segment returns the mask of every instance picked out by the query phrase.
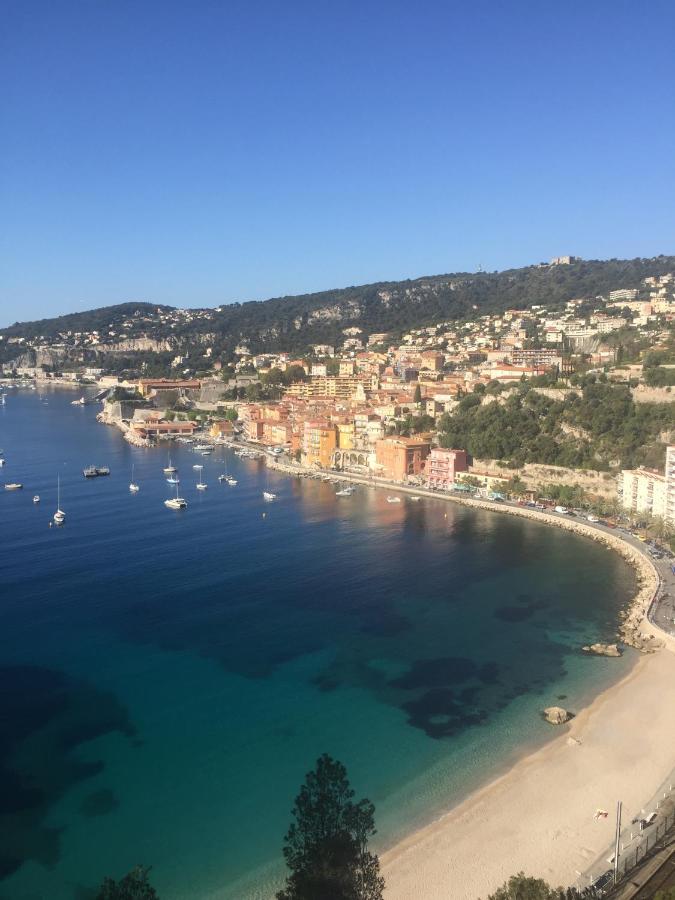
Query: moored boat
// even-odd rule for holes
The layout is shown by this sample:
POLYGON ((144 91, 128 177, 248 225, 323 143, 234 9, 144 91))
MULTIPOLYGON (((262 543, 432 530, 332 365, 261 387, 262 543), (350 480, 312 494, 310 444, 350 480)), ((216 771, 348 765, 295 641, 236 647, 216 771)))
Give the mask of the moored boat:
POLYGON ((164 501, 164 505, 168 508, 178 510, 182 509, 187 508, 187 501, 183 498, 178 496, 178 489, 176 486, 176 492, 175 497, 170 498, 164 501))
POLYGON ((61 477, 57 476, 57 509, 53 516, 54 523, 58 525, 62 525, 66 518, 65 512, 61 510, 60 505, 60 478, 61 477))

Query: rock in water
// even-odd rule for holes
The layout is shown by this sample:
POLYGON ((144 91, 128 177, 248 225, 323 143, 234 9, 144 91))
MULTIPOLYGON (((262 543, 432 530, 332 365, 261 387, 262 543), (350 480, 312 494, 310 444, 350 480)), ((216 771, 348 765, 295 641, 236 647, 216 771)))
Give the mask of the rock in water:
POLYGON ((543 710, 543 715, 547 722, 554 725, 559 725, 564 724, 574 717, 570 712, 561 707, 553 706, 555 707, 550 707, 543 710))
POLYGON ((617 644, 613 644, 593 643, 595 644, 585 646, 581 649, 586 652, 609 657, 619 657, 623 654, 617 644))

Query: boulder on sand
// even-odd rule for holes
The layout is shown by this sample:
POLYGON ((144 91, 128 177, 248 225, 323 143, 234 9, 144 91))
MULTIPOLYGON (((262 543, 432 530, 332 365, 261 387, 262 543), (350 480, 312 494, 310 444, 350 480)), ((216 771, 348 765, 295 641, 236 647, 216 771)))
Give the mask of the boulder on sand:
POLYGON ((623 654, 617 644, 595 643, 591 645, 587 645, 582 648, 584 652, 610 657, 619 657, 623 654))
POLYGON ((553 706, 543 710, 543 715, 547 722, 554 725, 559 725, 564 724, 573 718, 573 714, 561 707, 553 706))

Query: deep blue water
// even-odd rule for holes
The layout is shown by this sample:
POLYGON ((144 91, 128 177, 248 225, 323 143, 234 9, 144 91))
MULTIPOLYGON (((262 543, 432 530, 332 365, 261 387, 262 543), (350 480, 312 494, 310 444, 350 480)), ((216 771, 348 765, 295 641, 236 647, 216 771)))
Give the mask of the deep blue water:
POLYGON ((0 443, 7 459, 0 481, 23 481, 23 492, 0 492, 0 892, 1 900, 85 900, 106 874, 118 877, 138 862, 153 866, 152 879, 163 899, 271 897, 281 870, 281 843, 298 785, 321 751, 345 761, 356 791, 376 802, 380 847, 425 821, 510 763, 517 754, 553 735, 537 711, 557 701, 575 710, 625 672, 632 659, 610 660, 580 656, 580 644, 614 634, 619 607, 633 593, 634 577, 624 562, 591 541, 534 523, 430 500, 387 504, 383 493, 364 488, 350 498, 338 498, 330 485, 286 478, 220 449, 210 460, 178 446, 172 452, 190 508, 180 513, 164 508, 166 451, 131 448, 115 430, 95 423, 96 406, 72 407, 73 394, 56 390, 42 394, 14 390, 0 413, 0 443), (61 476, 64 528, 48 528, 56 503, 56 474, 61 476), (111 477, 85 481, 80 470, 87 464, 110 465, 111 477), (236 487, 220 486, 215 477, 226 467, 240 480, 236 487), (207 492, 196 491, 196 461, 203 463, 207 492), (280 498, 265 505, 260 493, 268 483, 280 498), (128 492, 132 461, 141 493, 128 492))

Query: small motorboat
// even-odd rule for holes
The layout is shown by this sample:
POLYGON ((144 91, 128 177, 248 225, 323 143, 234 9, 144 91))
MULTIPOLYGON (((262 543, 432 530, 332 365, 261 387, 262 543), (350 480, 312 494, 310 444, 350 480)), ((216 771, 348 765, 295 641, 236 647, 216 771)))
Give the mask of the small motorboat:
POLYGON ((234 486, 238 483, 236 479, 235 478, 231 476, 227 476, 227 482, 230 486, 234 486))
POLYGON ((195 464, 191 467, 195 470, 199 470, 203 469, 203 465, 201 464, 195 464))
POLYGON ((7 490, 19 490, 23 488, 23 484, 21 483, 5 483, 4 487, 6 491, 7 490))
POLYGON ((221 483, 225 482, 229 479, 228 478, 225 474, 222 474, 218 476, 218 481, 221 483))
POLYGON ((39 495, 34 495, 33 498, 33 502, 34 504, 38 504, 40 502, 40 498, 39 495))
POLYGON ((397 496, 389 495, 386 499, 388 503, 399 503, 401 502, 401 498, 397 496))
POLYGON ((277 495, 274 493, 267 491, 263 491, 263 497, 265 501, 270 502, 271 502, 277 499, 277 495))
POLYGON ((166 479, 167 483, 172 484, 176 484, 176 485, 180 483, 180 479, 176 476, 172 475, 166 479))
POLYGON ((350 487, 346 487, 342 489, 337 491, 336 492, 336 496, 341 497, 345 497, 350 496, 354 493, 354 489, 350 487))

